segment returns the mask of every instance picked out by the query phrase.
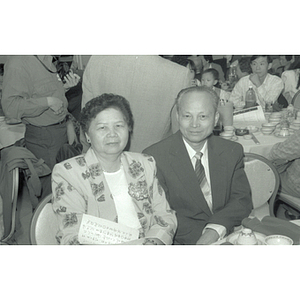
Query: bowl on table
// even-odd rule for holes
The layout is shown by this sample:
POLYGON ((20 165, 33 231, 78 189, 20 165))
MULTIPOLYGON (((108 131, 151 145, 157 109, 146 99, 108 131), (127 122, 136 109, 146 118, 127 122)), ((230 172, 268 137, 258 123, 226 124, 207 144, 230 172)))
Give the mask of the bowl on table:
POLYGON ((265 244, 268 245, 293 245, 293 240, 290 238, 286 236, 280 235, 270 235, 265 238, 265 244))
POLYGON ((299 130, 300 128, 300 119, 297 119, 293 120, 290 124, 290 128, 294 129, 295 130, 299 130))
POLYGON ((274 112, 270 114, 268 119, 270 123, 271 122, 275 122, 278 123, 280 122, 282 117, 282 113, 280 112, 274 112))
POLYGON ((245 102, 241 101, 239 102, 234 105, 235 109, 236 110, 240 110, 244 108, 245 106, 245 102))
POLYGON ((271 118, 281 118, 282 116, 282 112, 272 112, 270 115, 271 118))
POLYGON ((227 139, 231 139, 234 135, 233 131, 223 131, 225 132, 221 132, 220 135, 222 138, 227 139))
POLYGON ((235 127, 233 126, 228 125, 224 126, 224 132, 229 132, 233 133, 235 131, 235 127))
POLYGON ((277 124, 273 122, 268 122, 270 123, 263 123, 262 125, 261 132, 266 135, 268 135, 272 133, 275 129, 277 124))

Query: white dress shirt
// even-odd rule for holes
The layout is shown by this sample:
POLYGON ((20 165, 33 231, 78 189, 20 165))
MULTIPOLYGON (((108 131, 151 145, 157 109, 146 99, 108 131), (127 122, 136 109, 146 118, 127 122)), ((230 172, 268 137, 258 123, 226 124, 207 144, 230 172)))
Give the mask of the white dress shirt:
MULTIPOLYGON (((209 193, 206 193, 205 199, 211 211, 212 211, 212 201, 211 184, 210 179, 209 164, 208 157, 207 140, 200 152, 202 152, 203 155, 201 159, 201 162, 204 168, 207 182, 210 189, 209 193)), ((219 239, 222 239, 226 234, 226 229, 223 225, 215 224, 209 223, 211 224, 207 224, 202 233, 203 234, 206 229, 214 229, 219 235, 219 239)), ((184 138, 183 139, 184 143, 186 147, 188 154, 191 160, 192 164, 195 170, 196 161, 195 157, 196 151, 186 142, 184 138)))
POLYGON ((268 73, 262 85, 257 88, 250 80, 250 75, 241 78, 236 84, 230 95, 230 102, 231 100, 235 106, 241 99, 243 96, 243 101, 245 101, 246 92, 247 92, 250 86, 252 86, 255 92, 258 104, 264 108, 266 102, 270 103, 270 102, 274 103, 277 99, 283 90, 284 86, 282 79, 275 75, 271 75, 268 73))

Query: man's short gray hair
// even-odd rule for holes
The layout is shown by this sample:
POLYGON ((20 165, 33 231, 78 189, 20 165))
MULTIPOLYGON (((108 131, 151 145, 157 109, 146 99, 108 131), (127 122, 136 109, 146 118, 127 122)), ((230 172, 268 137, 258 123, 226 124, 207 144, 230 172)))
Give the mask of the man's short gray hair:
POLYGON ((179 92, 176 98, 175 103, 178 113, 179 111, 179 107, 181 98, 185 95, 189 93, 196 92, 206 92, 212 96, 214 110, 216 112, 220 101, 219 96, 211 89, 206 86, 193 86, 184 89, 179 92))

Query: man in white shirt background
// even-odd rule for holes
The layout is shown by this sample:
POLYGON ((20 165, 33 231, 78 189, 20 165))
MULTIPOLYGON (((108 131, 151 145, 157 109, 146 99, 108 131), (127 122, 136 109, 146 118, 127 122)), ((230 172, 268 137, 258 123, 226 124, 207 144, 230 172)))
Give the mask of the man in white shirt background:
POLYGON ((258 104, 264 109, 266 103, 270 103, 274 104, 277 100, 283 90, 284 86, 283 81, 278 76, 269 74, 268 72, 271 68, 272 64, 270 56, 266 55, 253 55, 250 60, 251 69, 253 73, 240 79, 235 86, 231 94, 230 99, 235 106, 241 100, 245 101, 246 93, 251 86, 255 92, 258 104))

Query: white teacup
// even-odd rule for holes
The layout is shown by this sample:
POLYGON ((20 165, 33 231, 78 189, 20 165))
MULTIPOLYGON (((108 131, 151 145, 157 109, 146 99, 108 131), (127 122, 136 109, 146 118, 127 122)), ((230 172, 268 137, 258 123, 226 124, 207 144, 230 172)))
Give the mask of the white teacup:
POLYGON ((270 245, 293 245, 293 240, 290 238, 286 236, 280 235, 269 235, 271 236, 267 236, 264 241, 265 241, 265 244, 270 245))

